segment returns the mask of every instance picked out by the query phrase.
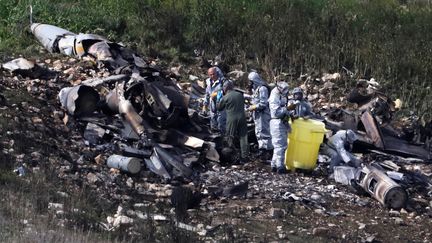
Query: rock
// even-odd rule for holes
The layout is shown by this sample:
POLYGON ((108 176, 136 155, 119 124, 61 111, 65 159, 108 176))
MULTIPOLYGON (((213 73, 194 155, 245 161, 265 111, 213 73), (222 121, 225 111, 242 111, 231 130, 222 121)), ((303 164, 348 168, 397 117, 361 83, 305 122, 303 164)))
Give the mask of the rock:
POLYGON ((88 173, 87 175, 87 179, 89 183, 93 184, 95 183, 99 180, 98 176, 93 173, 88 173))
POLYGON ((134 182, 132 178, 130 177, 129 177, 126 182, 126 184, 129 188, 133 188, 134 184, 134 182))
POLYGON ((102 154, 97 155, 94 159, 95 163, 99 165, 101 165, 105 164, 105 160, 102 154))
POLYGON ((318 214, 326 214, 324 213, 326 212, 321 209, 315 209, 314 212, 318 214))
POLYGON ((395 217, 400 216, 400 212, 392 209, 389 211, 389 216, 391 217, 395 217))
POLYGON ((395 217, 394 219, 396 224, 400 225, 404 225, 404 223, 403 219, 399 217, 395 217))

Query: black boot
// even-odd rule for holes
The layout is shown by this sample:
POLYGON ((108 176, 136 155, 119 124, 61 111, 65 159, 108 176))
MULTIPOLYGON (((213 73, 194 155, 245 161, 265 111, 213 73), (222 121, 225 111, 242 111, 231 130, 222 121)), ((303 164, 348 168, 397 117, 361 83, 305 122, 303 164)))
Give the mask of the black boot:
POLYGON ((277 171, 278 174, 286 174, 287 172, 287 171, 283 166, 282 168, 278 168, 277 171))

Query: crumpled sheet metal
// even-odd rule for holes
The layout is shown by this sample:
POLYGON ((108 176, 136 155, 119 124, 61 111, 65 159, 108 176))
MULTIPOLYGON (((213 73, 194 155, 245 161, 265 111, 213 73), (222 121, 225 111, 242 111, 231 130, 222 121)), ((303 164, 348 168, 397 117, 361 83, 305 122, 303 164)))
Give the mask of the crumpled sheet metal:
POLYGON ((171 175, 170 174, 165 167, 165 166, 163 163, 156 154, 154 154, 149 158, 151 159, 146 159, 144 160, 146 165, 149 170, 158 175, 161 176, 166 179, 171 179, 171 175))
POLYGON ((77 117, 90 114, 94 112, 97 108, 98 103, 100 99, 98 92, 91 87, 83 85, 77 85, 79 86, 69 87, 63 88, 58 95, 58 97, 63 108, 66 109, 69 114, 77 117))
MULTIPOLYGON (((124 96, 127 97, 141 97, 139 101, 133 104, 139 114, 143 114, 142 109, 149 108, 144 112, 158 127, 177 127, 185 124, 186 121, 189 120, 188 113, 187 98, 180 90, 176 90, 170 81, 164 80, 159 80, 149 81, 145 79, 141 79, 126 90, 124 96)), ((114 107, 111 103, 112 95, 110 95, 110 106, 114 107)))
POLYGON ((2 67, 3 68, 12 72, 13 72, 17 70, 21 70, 26 69, 24 70, 29 70, 34 68, 36 64, 32 61, 30 61, 24 58, 18 58, 16 59, 15 59, 3 64, 2 67))
POLYGON ((161 160, 170 165, 176 169, 180 172, 182 176, 186 177, 190 177, 192 175, 193 171, 189 168, 185 166, 182 162, 183 161, 179 161, 166 151, 166 150, 159 146, 155 145, 153 149, 154 149, 154 152, 161 160))
POLYGON ((148 169, 154 173, 166 179, 170 179, 176 176, 180 176, 190 178, 194 172, 189 168, 183 164, 183 162, 179 160, 175 157, 170 154, 163 148, 157 144, 154 144, 153 148, 153 152, 149 159, 145 159, 145 162, 148 169))
POLYGON ((40 66, 36 63, 33 61, 28 60, 24 58, 17 58, 15 59, 10 61, 0 66, 4 69, 7 70, 16 75, 20 75, 24 77, 28 77, 36 79, 36 78, 45 79, 49 79, 53 78, 57 75, 56 72, 50 70, 46 68, 40 66))

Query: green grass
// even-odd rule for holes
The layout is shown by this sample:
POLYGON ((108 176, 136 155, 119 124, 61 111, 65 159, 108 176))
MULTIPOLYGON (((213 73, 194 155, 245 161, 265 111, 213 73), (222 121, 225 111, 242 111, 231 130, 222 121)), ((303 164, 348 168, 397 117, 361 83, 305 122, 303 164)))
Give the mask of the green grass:
POLYGON ((425 1, 381 0, 368 1, 348 0, 266 0, 240 0, 236 1, 222 0, 217 1, 209 0, 133 0, 129 1, 111 0, 102 1, 88 0, 71 1, 61 0, 24 0, 18 1, 0 0, 0 53, 18 53, 28 55, 34 54, 39 45, 28 32, 29 23, 28 4, 33 4, 35 21, 56 25, 77 32, 90 32, 103 35, 114 41, 121 41, 144 54, 154 54, 168 60, 180 61, 191 55, 194 48, 203 48, 209 59, 223 50, 229 63, 243 64, 245 68, 258 67, 266 78, 270 79, 282 72, 290 72, 297 75, 314 71, 325 72, 340 72, 342 65, 355 72, 358 78, 371 75, 383 84, 384 88, 395 98, 400 98, 406 102, 406 107, 421 113, 429 113, 428 108, 432 103, 431 94, 424 90, 430 82, 432 59, 432 50, 429 46, 432 39, 432 5, 425 1))

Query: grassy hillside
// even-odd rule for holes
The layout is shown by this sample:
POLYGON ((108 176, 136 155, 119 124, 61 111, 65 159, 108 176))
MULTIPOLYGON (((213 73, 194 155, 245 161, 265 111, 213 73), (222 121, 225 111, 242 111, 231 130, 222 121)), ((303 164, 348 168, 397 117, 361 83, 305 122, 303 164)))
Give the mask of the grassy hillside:
POLYGON ((89 32, 101 34, 115 41, 121 41, 145 54, 155 51, 166 58, 180 57, 196 48, 204 49, 209 57, 223 50, 230 63, 244 63, 245 69, 251 66, 261 68, 269 79, 283 71, 297 75, 301 73, 341 71, 343 66, 356 73, 357 77, 373 77, 381 82, 390 94, 405 101, 408 107, 422 113, 427 111, 432 104, 430 92, 432 53, 430 46, 432 23, 432 9, 429 1, 363 0, 246 0, 140 0, 121 1, 117 0, 98 1, 94 0, 67 1, 63 0, 26 0, 20 1, 0 0, 0 51, 3 55, 7 53, 33 53, 39 46, 27 31, 29 22, 28 5, 32 2, 35 21, 57 25, 75 32, 89 32))

